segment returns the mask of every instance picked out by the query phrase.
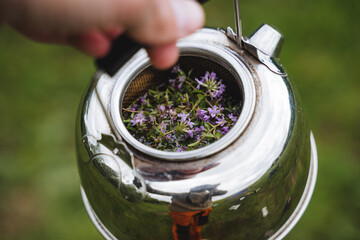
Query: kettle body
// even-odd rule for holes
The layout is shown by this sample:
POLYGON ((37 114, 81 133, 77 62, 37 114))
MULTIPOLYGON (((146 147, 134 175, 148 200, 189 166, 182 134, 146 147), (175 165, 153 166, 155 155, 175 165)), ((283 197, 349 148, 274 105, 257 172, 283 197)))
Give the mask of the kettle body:
POLYGON ((186 68, 216 70, 232 77, 231 94, 238 96, 243 102, 242 111, 236 125, 221 139, 201 149, 178 153, 155 150, 140 143, 128 133, 121 118, 121 108, 129 101, 127 97, 144 91, 150 87, 155 79, 163 76, 161 71, 152 68, 145 50, 139 50, 126 61, 112 77, 100 68, 95 74, 81 102, 77 118, 76 139, 78 166, 81 182, 81 191, 86 210, 97 228, 106 239, 281 239, 291 230, 307 207, 315 185, 317 172, 317 154, 315 141, 304 115, 298 95, 293 84, 279 62, 278 56, 282 39, 280 34, 268 25, 263 25, 250 38, 242 39, 244 46, 237 46, 232 30, 203 29, 179 41, 180 57, 179 63, 186 68))

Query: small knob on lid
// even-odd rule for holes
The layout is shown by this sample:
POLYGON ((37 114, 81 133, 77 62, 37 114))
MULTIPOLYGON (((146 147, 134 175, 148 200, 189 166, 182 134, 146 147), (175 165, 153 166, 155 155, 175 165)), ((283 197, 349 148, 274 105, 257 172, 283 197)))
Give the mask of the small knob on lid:
POLYGON ((279 57, 279 55, 284 39, 281 33, 269 25, 268 24, 264 24, 261 26, 249 37, 248 42, 251 45, 265 54, 272 57, 279 57))

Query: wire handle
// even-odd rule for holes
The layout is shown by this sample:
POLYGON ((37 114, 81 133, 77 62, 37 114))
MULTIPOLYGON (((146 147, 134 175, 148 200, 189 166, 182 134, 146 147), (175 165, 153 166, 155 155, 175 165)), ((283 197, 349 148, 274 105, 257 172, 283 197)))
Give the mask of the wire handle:
POLYGON ((239 6, 239 2, 238 0, 234 0, 235 12, 235 17, 236 35, 236 41, 239 47, 242 48, 242 28, 240 16, 239 6))

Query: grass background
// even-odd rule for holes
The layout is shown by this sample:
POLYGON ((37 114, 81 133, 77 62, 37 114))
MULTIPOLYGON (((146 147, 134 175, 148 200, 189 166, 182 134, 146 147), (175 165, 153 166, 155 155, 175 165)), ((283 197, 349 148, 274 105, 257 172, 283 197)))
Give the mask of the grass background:
MULTIPOLYGON (((76 163, 74 144, 74 134, 75 116, 80 99, 95 69, 92 59, 68 47, 40 44, 29 41, 7 26, 1 26, 0 31, 0 239, 101 239, 100 235, 92 224, 82 204, 79 191, 79 180, 76 163)), ((360 1, 354 0, 287 0, 251 0, 241 2, 241 13, 244 30, 244 35, 250 35, 262 22, 276 26, 283 34, 286 40, 280 56, 292 80, 299 90, 306 113, 316 138, 319 158, 319 168, 317 184, 313 198, 303 217, 285 239, 360 239, 360 78, 360 66, 358 56, 360 56, 360 1)), ((234 26, 233 0, 213 0, 205 5, 208 26, 217 27, 234 26)))

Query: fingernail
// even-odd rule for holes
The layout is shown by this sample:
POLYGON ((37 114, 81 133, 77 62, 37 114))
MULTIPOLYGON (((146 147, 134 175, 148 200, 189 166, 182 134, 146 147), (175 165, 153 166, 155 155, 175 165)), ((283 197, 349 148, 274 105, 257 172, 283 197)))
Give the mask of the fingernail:
POLYGON ((172 0, 171 3, 177 24, 178 29, 180 37, 181 36, 183 36, 192 32, 202 27, 204 23, 205 15, 204 17, 204 12, 200 4, 192 0, 172 0))

